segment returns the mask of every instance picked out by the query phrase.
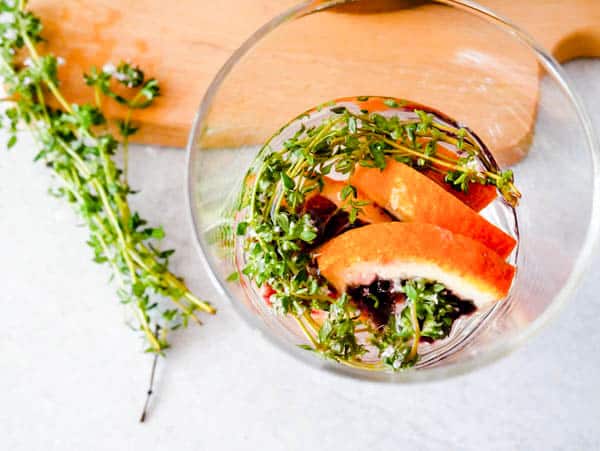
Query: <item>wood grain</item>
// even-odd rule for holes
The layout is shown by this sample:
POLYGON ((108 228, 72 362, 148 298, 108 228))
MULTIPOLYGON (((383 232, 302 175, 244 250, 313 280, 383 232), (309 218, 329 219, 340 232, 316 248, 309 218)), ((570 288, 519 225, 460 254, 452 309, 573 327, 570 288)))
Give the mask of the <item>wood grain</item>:
MULTIPOLYGON (((501 33, 483 29, 478 21, 446 7, 417 2, 414 7, 380 14, 376 11, 345 11, 313 15, 289 24, 270 35, 234 73, 222 90, 223 107, 212 112, 207 143, 217 147, 261 142, 290 117, 314 105, 338 96, 369 94, 379 94, 410 98, 442 110, 474 128, 506 165, 525 155, 536 113, 539 67, 529 54, 501 33), (336 30, 337 39, 332 39, 328 30, 336 30)), ((228 57, 257 27, 295 1, 291 0, 223 0, 216 2, 179 0, 168 5, 159 0, 130 0, 126 8, 110 0, 31 0, 31 7, 43 18, 49 49, 68 60, 60 73, 67 96, 72 101, 92 100, 91 93, 80 81, 82 73, 91 66, 127 59, 134 61, 162 82, 163 95, 155 107, 138 115, 137 119, 144 124, 138 142, 183 147, 200 100, 212 78, 228 57)), ((581 56, 600 56, 600 2, 593 0, 529 0, 526 7, 512 0, 489 0, 484 3, 510 18, 532 34, 562 61, 581 56)), ((113 106, 109 114, 117 118, 124 113, 113 106)))

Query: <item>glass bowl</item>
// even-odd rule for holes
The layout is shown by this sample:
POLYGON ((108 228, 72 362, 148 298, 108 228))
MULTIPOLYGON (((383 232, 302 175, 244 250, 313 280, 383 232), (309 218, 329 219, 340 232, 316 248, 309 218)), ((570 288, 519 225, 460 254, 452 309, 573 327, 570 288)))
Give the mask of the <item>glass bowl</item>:
POLYGON ((493 361, 510 352, 544 324, 572 295, 593 251, 599 229, 599 148, 587 115, 557 62, 524 32, 487 9, 469 1, 358 0, 354 1, 306 1, 278 16, 254 33, 227 61, 206 92, 193 125, 188 146, 188 194, 195 237, 215 285, 248 322, 278 346, 312 365, 342 374, 371 380, 404 382, 428 380, 461 373, 493 361), (501 168, 512 168, 523 197, 517 209, 518 223, 499 206, 485 210, 486 218, 520 237, 518 251, 510 257, 519 270, 508 298, 463 324, 443 352, 407 371, 367 371, 329 361, 298 347, 307 342, 294 321, 274 314, 245 280, 227 281, 235 269, 237 254, 230 215, 226 214, 241 187, 243 177, 260 148, 284 125, 301 113, 330 100, 367 94, 406 99, 433 107, 467 125, 485 142, 501 168))

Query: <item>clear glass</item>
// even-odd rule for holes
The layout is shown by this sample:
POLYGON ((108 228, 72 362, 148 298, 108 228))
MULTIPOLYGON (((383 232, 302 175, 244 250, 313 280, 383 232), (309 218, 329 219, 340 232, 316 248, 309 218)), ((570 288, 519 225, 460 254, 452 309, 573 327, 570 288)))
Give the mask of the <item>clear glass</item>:
MULTIPOLYGON (((275 344, 308 363, 346 375, 382 381, 408 382, 447 377, 486 364, 513 350, 552 316, 572 295, 594 248, 600 225, 599 149, 588 118, 559 65, 525 33, 494 13, 468 1, 357 0, 353 1, 308 1, 282 14, 261 28, 232 55, 211 84, 199 108, 188 144, 188 180, 190 208, 196 239, 214 283, 251 325, 259 329, 275 344), (223 213, 241 187, 242 178, 261 146, 287 122, 309 108, 338 97, 378 95, 409 99, 441 111, 473 129, 487 145, 502 168, 512 167, 523 198, 518 208, 520 240, 518 253, 513 254, 518 270, 509 298, 482 314, 449 343, 446 351, 412 369, 400 372, 370 372, 327 361, 296 346, 305 342, 294 322, 273 314, 245 283, 225 280, 234 270, 235 246, 223 213)), ((492 207, 485 216, 514 232, 512 219, 492 207)))

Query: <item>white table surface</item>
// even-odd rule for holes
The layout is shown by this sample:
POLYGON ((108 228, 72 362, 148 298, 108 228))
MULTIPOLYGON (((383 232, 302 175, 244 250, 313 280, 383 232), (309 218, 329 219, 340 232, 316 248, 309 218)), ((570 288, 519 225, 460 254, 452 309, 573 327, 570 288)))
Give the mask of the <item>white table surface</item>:
MULTIPOLYGON (((0 153, 0 308, 0 450, 22 451, 53 450, 371 450, 413 449, 426 450, 599 450, 600 442, 600 255, 574 298, 558 319, 516 352, 493 365, 455 379, 422 385, 394 386, 358 382, 319 372, 302 364, 273 347, 241 321, 226 299, 217 298, 194 247, 184 195, 185 157, 183 151, 142 147, 132 151, 132 185, 143 190, 134 203, 147 218, 164 224, 170 241, 178 251, 172 263, 196 292, 214 300, 220 311, 201 328, 193 327, 172 337, 173 348, 160 364, 155 396, 148 423, 138 424, 151 361, 141 350, 141 341, 124 325, 122 309, 115 297, 106 269, 91 262, 90 250, 83 244, 87 236, 70 207, 46 194, 52 179, 43 165, 31 163, 35 151, 26 138, 14 150, 0 153)), ((600 128, 600 61, 580 61, 568 64, 568 72, 586 99, 596 125, 600 128)))

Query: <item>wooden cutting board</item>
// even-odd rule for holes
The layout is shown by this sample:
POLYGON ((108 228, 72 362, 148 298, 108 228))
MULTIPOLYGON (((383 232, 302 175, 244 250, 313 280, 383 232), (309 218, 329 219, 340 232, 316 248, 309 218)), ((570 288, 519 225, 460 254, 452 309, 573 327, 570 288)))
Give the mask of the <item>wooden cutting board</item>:
MULTIPOLYGON (((526 153, 536 113, 539 67, 524 50, 501 35, 477 33, 477 19, 463 20, 463 14, 443 6, 412 2, 414 7, 386 14, 352 10, 314 15, 288 25, 265 41, 253 56, 260 65, 246 65, 236 72, 223 94, 223 107, 213 112, 207 143, 219 147, 262 142, 291 117, 325 100, 350 95, 379 94, 411 99, 437 108, 471 126, 488 143, 502 164, 516 162, 526 153), (364 76, 363 67, 382 67, 386 67, 374 79, 364 76), (336 41, 327 38, 325 29, 334 29, 345 39, 336 41), (279 76, 290 64, 294 65, 294 73, 279 76), (515 106, 507 109, 503 103, 508 95, 515 106), (373 30, 366 41, 364 30, 373 30), (435 28, 435 42, 428 38, 435 28), (489 58, 496 58, 498 64, 489 64, 489 58), (443 70, 427 70, 443 64, 443 70), (329 64, 324 67, 322 58, 328 58, 329 64), (352 33, 360 26, 361 33, 352 33)), ((210 1, 182 0, 166 3, 161 0, 131 0, 125 3, 106 0, 31 0, 30 7, 43 18, 49 49, 67 60, 60 73, 67 99, 78 102, 92 100, 90 90, 80 82, 82 73, 92 65, 131 60, 161 81, 163 95, 156 106, 136 116, 143 125, 138 142, 183 147, 200 100, 214 75, 232 52, 259 26, 297 0, 230 0, 210 1)), ((582 56, 600 56, 600 0, 487 0, 481 2, 507 16, 532 34, 561 61, 582 56)), ((109 114, 117 118, 124 113, 115 106, 109 114)), ((379 0, 372 0, 375 10, 381 6, 379 0)))

